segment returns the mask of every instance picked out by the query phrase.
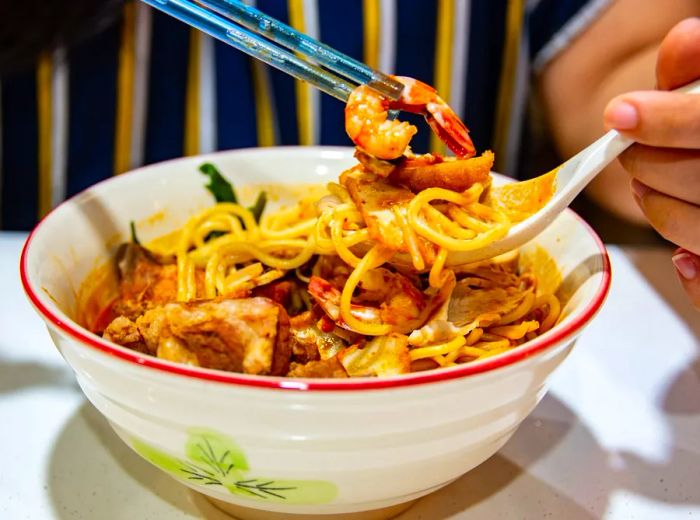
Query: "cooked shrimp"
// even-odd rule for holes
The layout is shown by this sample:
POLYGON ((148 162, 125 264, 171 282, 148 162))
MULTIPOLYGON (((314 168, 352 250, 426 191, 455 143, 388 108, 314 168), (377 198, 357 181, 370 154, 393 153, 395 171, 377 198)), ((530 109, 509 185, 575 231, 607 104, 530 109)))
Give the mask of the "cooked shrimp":
POLYGON ((405 85, 399 100, 393 101, 385 98, 366 85, 361 85, 350 94, 345 110, 345 120, 346 132, 357 146, 372 156, 385 160, 396 159, 403 154, 416 131, 416 127, 406 122, 388 119, 388 110, 401 110, 423 115, 432 129, 460 159, 471 157, 476 153, 466 127, 445 101, 440 98, 435 89, 428 85, 412 78, 398 76, 394 78, 405 85))
MULTIPOLYGON (((383 268, 378 268, 367 272, 358 285, 359 293, 354 299, 350 312, 358 320, 368 323, 390 325, 393 332, 408 333, 415 327, 416 322, 420 321, 426 307, 426 298, 406 277, 383 268)), ((309 283, 308 290, 311 295, 329 317, 339 326, 347 328, 341 317, 340 310, 341 291, 322 278, 314 276, 309 283)))
MULTIPOLYGON (((358 294, 354 296, 350 311, 353 317, 368 324, 389 324, 392 332, 407 334, 420 327, 433 317, 438 310, 447 302, 454 287, 454 276, 448 277, 442 287, 437 290, 428 289, 424 294, 404 275, 390 271, 384 268, 378 268, 367 272, 358 285, 358 294)), ((341 291, 322 278, 312 277, 307 290, 326 314, 337 326, 348 329, 341 316, 340 309, 341 291)))

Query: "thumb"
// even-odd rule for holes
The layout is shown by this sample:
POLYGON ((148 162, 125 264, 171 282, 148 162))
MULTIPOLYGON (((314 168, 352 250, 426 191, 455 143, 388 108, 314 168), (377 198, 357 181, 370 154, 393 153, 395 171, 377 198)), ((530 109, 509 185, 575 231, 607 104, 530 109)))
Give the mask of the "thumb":
POLYGON ((696 309, 700 310, 700 257, 684 249, 680 248, 673 253, 672 259, 679 279, 692 304, 694 305, 696 309))

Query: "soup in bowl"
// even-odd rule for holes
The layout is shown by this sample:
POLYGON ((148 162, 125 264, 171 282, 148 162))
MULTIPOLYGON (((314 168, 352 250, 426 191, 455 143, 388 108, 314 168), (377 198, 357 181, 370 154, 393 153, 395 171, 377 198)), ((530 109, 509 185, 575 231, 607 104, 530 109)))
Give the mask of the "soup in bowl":
MULTIPOLYGON (((21 263, 22 283, 33 305, 46 322, 53 341, 74 371, 84 393, 108 420, 120 437, 142 457, 238 516, 267 518, 303 515, 360 514, 378 518, 392 515, 414 500, 453 481, 497 452, 544 394, 548 377, 572 349, 578 336, 600 308, 610 285, 610 266, 604 247, 593 231, 570 210, 564 213, 544 232, 516 254, 498 260, 504 267, 537 281, 531 300, 543 294, 558 301, 556 321, 485 355, 480 354, 505 333, 496 319, 480 327, 487 340, 459 340, 461 350, 433 352, 431 357, 414 355, 433 344, 405 344, 409 357, 402 369, 357 371, 341 355, 338 368, 345 377, 313 377, 314 371, 292 371, 289 366, 305 367, 301 360, 292 358, 285 372, 273 368, 229 370, 202 362, 203 357, 162 355, 160 344, 150 350, 117 343, 96 333, 113 321, 114 315, 95 326, 118 281, 113 259, 125 242, 133 242, 131 222, 140 243, 167 252, 167 237, 212 205, 212 195, 197 170, 202 163, 213 163, 235 187, 242 204, 253 203, 262 188, 267 192, 269 211, 315 195, 316 186, 337 181, 339 174, 354 164, 351 148, 292 147, 243 150, 180 159, 146 167, 99 183, 59 206, 36 227, 24 247, 21 263)), ((391 272, 410 278, 430 296, 427 271, 420 276, 406 272, 397 261, 391 272)), ((323 318, 331 313, 311 294, 305 311, 323 318)), ((365 352, 373 335, 348 340, 343 349, 365 352)), ((283 274, 309 280, 308 262, 283 274)), ((329 325, 343 338, 354 332, 338 320, 329 325)), ((236 301, 217 295, 210 301, 236 301)), ((156 344, 167 333, 155 331, 156 344)), ((256 318, 249 318, 246 325, 255 328, 256 318)), ((351 249, 359 257, 369 252, 351 249)), ((428 323, 438 315, 438 304, 428 323)), ((271 299, 251 293, 250 298, 271 299)))

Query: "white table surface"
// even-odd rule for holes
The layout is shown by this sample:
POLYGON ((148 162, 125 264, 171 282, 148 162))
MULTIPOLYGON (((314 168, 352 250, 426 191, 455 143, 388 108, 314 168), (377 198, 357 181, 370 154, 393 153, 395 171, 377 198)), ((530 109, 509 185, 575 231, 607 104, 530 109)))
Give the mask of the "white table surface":
MULTIPOLYGON (((501 452, 448 487, 424 498, 401 516, 401 520, 562 518, 569 519, 683 519, 700 514, 700 317, 686 301, 673 273, 667 250, 610 248, 614 280, 608 301, 592 325, 586 329, 573 352, 556 373, 548 394, 501 452)), ((53 347, 45 328, 26 300, 18 278, 18 258, 25 234, 1 233, 0 238, 0 519, 199 519, 222 520, 226 517, 202 498, 143 461, 120 442, 105 421, 83 397, 70 370, 53 347)))

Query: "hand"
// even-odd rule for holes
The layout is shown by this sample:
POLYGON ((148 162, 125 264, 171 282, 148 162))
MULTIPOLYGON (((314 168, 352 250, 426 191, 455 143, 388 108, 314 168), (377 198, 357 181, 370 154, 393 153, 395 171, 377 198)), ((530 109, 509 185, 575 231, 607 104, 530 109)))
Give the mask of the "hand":
POLYGON ((672 258, 680 281, 695 307, 700 309, 700 95, 675 93, 661 91, 677 88, 700 78, 700 18, 690 18, 676 25, 668 34, 659 48, 656 74, 658 91, 631 92, 614 98, 605 109, 605 124, 610 128, 614 128, 638 142, 625 152, 619 159, 632 178, 631 187, 636 201, 651 224, 663 237, 679 246, 672 258))

